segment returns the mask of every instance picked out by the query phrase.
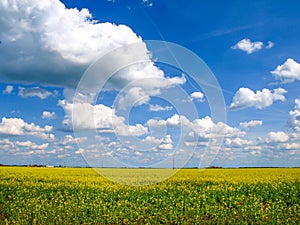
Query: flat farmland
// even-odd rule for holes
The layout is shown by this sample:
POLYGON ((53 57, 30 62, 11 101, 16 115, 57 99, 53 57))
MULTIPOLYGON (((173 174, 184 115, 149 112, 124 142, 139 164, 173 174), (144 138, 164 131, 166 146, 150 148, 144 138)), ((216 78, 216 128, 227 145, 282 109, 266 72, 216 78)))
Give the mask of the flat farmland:
POLYGON ((40 168, 18 167, 0 167, 0 224, 300 224, 300 168, 210 169, 203 170, 195 169, 185 169, 174 171, 167 169, 99 169, 98 174, 94 169, 86 168, 40 168), (99 173, 126 179, 132 185, 124 185, 103 177, 99 173), (159 175, 177 172, 163 181, 148 185, 143 184, 152 183, 159 175), (136 180, 136 174, 140 174, 144 180, 136 180))

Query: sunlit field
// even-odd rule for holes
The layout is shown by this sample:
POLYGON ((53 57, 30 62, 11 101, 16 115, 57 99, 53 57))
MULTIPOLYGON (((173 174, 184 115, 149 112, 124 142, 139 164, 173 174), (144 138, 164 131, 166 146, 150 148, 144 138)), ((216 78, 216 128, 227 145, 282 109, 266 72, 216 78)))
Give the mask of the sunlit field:
MULTIPOLYGON (((300 169, 208 169, 204 170, 192 169, 184 169, 179 171, 172 177, 156 184, 150 185, 129 186, 115 183, 101 176, 94 169, 72 168, 37 168, 15 167, 0 167, 0 224, 300 224, 300 169)), ((129 174, 147 173, 147 169, 102 169, 102 172, 122 176, 126 175, 127 180, 133 179, 129 174)), ((160 174, 174 173, 167 169, 153 169, 159 178, 160 174)), ((153 179, 153 177, 145 175, 143 182, 153 179)))

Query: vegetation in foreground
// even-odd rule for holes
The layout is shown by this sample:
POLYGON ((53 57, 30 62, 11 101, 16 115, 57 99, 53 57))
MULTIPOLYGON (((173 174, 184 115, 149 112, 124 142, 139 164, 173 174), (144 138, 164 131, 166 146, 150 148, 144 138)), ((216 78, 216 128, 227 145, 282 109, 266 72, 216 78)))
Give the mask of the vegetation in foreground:
MULTIPOLYGON (((174 176, 160 183, 144 186, 127 186, 112 182, 101 176, 92 169, 50 168, 0 167, 0 224, 300 224, 300 169, 209 169, 202 171, 195 169, 182 169, 174 176)), ((133 169, 128 171, 133 174, 144 170, 133 169)), ((119 174, 120 170, 114 169, 105 169, 119 174)), ((163 169, 156 169, 155 173, 165 173, 163 169)))

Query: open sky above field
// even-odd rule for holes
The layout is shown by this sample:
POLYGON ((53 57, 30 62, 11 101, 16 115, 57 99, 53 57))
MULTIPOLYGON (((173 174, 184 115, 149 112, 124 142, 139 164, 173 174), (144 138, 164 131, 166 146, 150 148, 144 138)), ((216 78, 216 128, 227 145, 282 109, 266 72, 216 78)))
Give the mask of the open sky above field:
MULTIPOLYGON (((300 30, 299 1, 235 1, 111 0, 88 1, 84 0, 23 0, 5 0, 0 2, 0 136, 0 164, 35 164, 81 166, 123 166, 162 167, 207 166, 211 165, 227 167, 246 166, 300 166, 300 30), (182 55, 191 52, 203 60, 197 74, 190 74, 182 68, 160 62, 161 58, 156 58, 155 49, 147 40, 157 40, 175 43, 180 47, 182 55), (98 66, 104 59, 107 63, 97 69, 97 79, 92 81, 89 69, 90 65, 98 66), (104 86, 98 87, 97 82, 103 74, 114 69, 115 73, 111 74, 104 86), (200 84, 208 82, 204 72, 217 80, 210 89, 200 84), (143 63, 123 64, 127 59, 136 56, 143 58, 143 63), (78 85, 84 74, 89 80, 78 85), (138 43, 138 47, 133 49, 133 43, 138 43), (123 55, 116 52, 121 47, 123 55), (110 53, 114 60, 107 60, 110 53), (198 79, 193 80, 191 75, 196 75, 198 79)), ((180 54, 168 49, 170 55, 181 65, 180 54)))

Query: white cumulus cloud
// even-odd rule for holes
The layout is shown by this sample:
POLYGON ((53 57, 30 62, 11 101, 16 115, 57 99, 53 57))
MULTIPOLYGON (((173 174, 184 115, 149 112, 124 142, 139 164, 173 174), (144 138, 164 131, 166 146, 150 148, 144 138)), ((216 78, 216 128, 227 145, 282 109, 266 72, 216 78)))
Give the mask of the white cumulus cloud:
POLYGON ((163 139, 162 143, 158 146, 158 149, 165 150, 171 150, 173 147, 173 142, 171 136, 172 135, 166 135, 163 139))
POLYGON ((148 120, 146 124, 151 127, 160 127, 164 126, 173 127, 180 127, 191 130, 190 136, 198 136, 205 139, 221 137, 221 136, 228 137, 240 137, 245 135, 247 133, 236 128, 230 126, 221 122, 216 123, 212 121, 211 117, 208 116, 191 121, 183 115, 174 114, 173 116, 168 118, 165 120, 158 120, 152 119, 148 120))
POLYGON ((263 121, 259 120, 253 120, 246 122, 242 122, 240 123, 240 127, 244 128, 245 129, 254 128, 252 127, 261 126, 263 123, 263 121))
POLYGON ((141 141, 144 143, 150 145, 157 145, 161 143, 162 143, 163 140, 161 138, 157 138, 153 136, 147 136, 146 138, 141 141))
MULTIPOLYGON (((173 78, 164 77, 163 71, 156 67, 151 59, 151 55, 141 37, 134 32, 130 27, 122 24, 117 25, 109 22, 102 22, 94 20, 88 9, 67 8, 63 3, 58 0, 28 0, 24 1, 12 0, 10 1, 0 1, 0 15, 1 59, 0 79, 7 81, 35 83, 50 85, 55 85, 74 88, 84 72, 90 64, 100 57, 120 47, 130 44, 139 43, 139 47, 128 49, 130 50, 123 49, 122 54, 115 54, 112 59, 114 63, 108 63, 97 73, 101 74, 107 71, 125 68, 114 77, 110 81, 111 86, 118 90, 132 82, 148 78, 154 79, 150 82, 141 81, 132 88, 142 88, 146 99, 157 89, 156 95, 161 88, 167 88, 176 84, 185 82, 185 79, 173 78), (130 58, 134 59, 138 56, 139 60, 144 60, 144 63, 134 65, 124 68, 124 64, 130 58)), ((127 100, 130 98, 125 96, 123 102, 123 107, 128 106, 127 100)), ((151 4, 149 0, 144 3, 151 4)), ((93 89, 88 86, 87 90, 93 89)), ((97 82, 90 82, 95 85, 97 82)), ((135 95, 133 97, 140 97, 135 95)))
POLYGON ((67 135, 61 140, 60 144, 64 145, 68 145, 71 144, 71 145, 75 144, 79 144, 84 142, 89 138, 85 137, 76 137, 76 138, 71 135, 67 135))
POLYGON ((295 99, 295 105, 294 110, 292 110, 289 112, 290 116, 289 120, 289 124, 292 128, 294 130, 297 132, 299 132, 300 130, 300 99, 295 99))
POLYGON ((239 137, 235 137, 237 138, 229 139, 231 138, 226 138, 225 143, 227 146, 234 147, 238 148, 244 146, 248 146, 248 147, 252 145, 253 143, 252 141, 243 139, 239 137))
POLYGON ((232 102, 230 105, 230 109, 240 109, 244 108, 253 107, 260 109, 262 109, 272 105, 274 101, 285 101, 285 97, 284 94, 288 92, 286 90, 282 88, 278 88, 273 90, 270 90, 265 88, 260 91, 259 89, 255 92, 248 88, 240 88, 235 94, 233 98, 232 102))
POLYGON ((152 96, 156 96, 160 94, 162 89, 166 89, 174 87, 174 86, 184 84, 186 81, 185 76, 177 77, 168 78, 170 77, 164 77, 164 72, 153 66, 152 62, 143 68, 140 66, 134 65, 133 68, 129 68, 117 75, 118 83, 131 83, 123 89, 122 88, 120 96, 118 100, 118 109, 125 109, 129 107, 136 106, 148 103, 152 96), (122 78, 126 74, 126 80, 122 78))
POLYGON ((282 146, 284 149, 289 150, 299 150, 300 148, 300 144, 298 143, 292 142, 290 143, 283 143, 282 146))
POLYGON ((39 145, 34 143, 30 141, 25 141, 23 142, 17 141, 15 142, 16 146, 20 147, 24 147, 29 150, 44 150, 48 148, 49 144, 50 143, 46 143, 39 145))
POLYGON ((242 51, 244 51, 248 54, 251 54, 260 50, 264 48, 272 48, 274 45, 274 43, 270 41, 268 41, 268 45, 265 46, 262 41, 255 41, 253 42, 249 39, 245 38, 240 41, 230 48, 234 49, 238 49, 242 51))
POLYGON ((125 117, 117 116, 115 110, 102 104, 93 105, 89 103, 71 103, 65 100, 60 100, 59 105, 65 110, 65 117, 63 123, 68 127, 74 127, 79 130, 82 129, 95 129, 99 132, 108 133, 115 133, 119 135, 126 136, 140 136, 148 133, 148 129, 141 124, 131 125, 125 123, 125 117), (73 112, 73 107, 75 109, 73 112))
POLYGON ((149 102, 150 98, 150 95, 154 95, 159 93, 160 92, 156 89, 149 91, 147 91, 140 87, 134 87, 130 89, 129 90, 126 94, 121 96, 118 102, 118 105, 119 109, 126 109, 127 107, 131 107, 141 105, 146 103, 149 102))
POLYGON ((190 95, 192 99, 195 99, 201 102, 204 101, 204 94, 201 92, 194 92, 190 95))
POLYGON ((159 150, 169 150, 173 149, 173 142, 172 138, 170 134, 168 134, 161 138, 159 138, 152 136, 148 136, 144 139, 142 139, 141 143, 146 145, 148 147, 150 146, 151 149, 156 151, 159 150))
POLYGON ((295 61, 294 59, 290 58, 288 58, 282 65, 278 65, 276 69, 272 71, 271 72, 273 76, 277 79, 281 80, 285 82, 292 82, 296 80, 300 80, 300 64, 295 61))
POLYGON ((10 151, 15 148, 15 144, 8 139, 4 139, 0 140, 0 145, 2 150, 10 151))
POLYGON ((141 38, 133 32, 131 28, 125 25, 117 25, 112 23, 95 21, 92 17, 91 13, 86 9, 66 8, 64 4, 58 0, 29 0, 23 1, 15 0, 7 1, 5 0, 0 2, 0 26, 1 48, 1 78, 8 80, 15 81, 36 82, 40 83, 74 87, 89 64, 102 55, 118 47, 131 43, 142 42, 141 38))
POLYGON ((268 135, 268 142, 287 142, 289 139, 288 133, 287 135, 285 132, 280 131, 278 132, 269 132, 268 135))
POLYGON ((53 112, 43 111, 42 116, 43 119, 56 119, 56 115, 55 112, 53 112))
MULTIPOLYGON (((129 26, 94 20, 88 9, 67 8, 60 0, 28 0, 24 1, 12 0, 0 2, 0 15, 1 59, 0 79, 4 81, 33 83, 44 84, 48 86, 60 86, 74 90, 83 74, 90 64, 100 57, 117 49, 118 53, 111 55, 109 62, 102 66, 97 72, 101 76, 109 71, 116 73, 108 82, 108 89, 120 91, 120 97, 116 105, 121 109, 125 109, 133 105, 139 105, 148 103, 152 96, 160 95, 162 89, 167 89, 186 82, 185 77, 166 77, 162 70, 156 67, 142 38, 133 31, 129 26), (126 45, 139 43, 138 47, 130 48, 126 45), (138 58, 141 63, 132 63, 138 58), (128 47, 120 49, 123 45, 128 47)), ((35 96, 44 99, 52 94, 47 91, 37 87, 35 88, 19 88, 19 95, 23 97, 35 96)), ((86 95, 94 90, 99 90, 98 83, 99 77, 90 76, 90 84, 85 84, 81 91, 86 95)), ((143 127, 139 126, 130 127, 126 131, 133 130, 142 132, 143 127)), ((67 100, 74 99, 70 95, 67 100)))
POLYGON ((41 127, 32 123, 26 123, 23 119, 17 118, 7 118, 3 117, 1 122, 0 125, 0 134, 9 135, 17 135, 15 136, 28 135, 33 136, 44 139, 53 140, 55 139, 54 135, 49 133, 52 131, 52 126, 50 126, 46 125, 45 127, 41 127))

